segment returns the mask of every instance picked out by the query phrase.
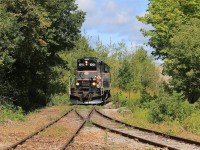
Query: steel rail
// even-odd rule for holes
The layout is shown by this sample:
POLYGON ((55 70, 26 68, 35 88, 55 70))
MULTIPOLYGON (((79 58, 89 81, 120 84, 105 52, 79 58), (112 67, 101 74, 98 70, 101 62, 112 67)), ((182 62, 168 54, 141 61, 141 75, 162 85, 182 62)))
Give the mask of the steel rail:
POLYGON ((77 114, 83 121, 79 127, 76 131, 69 139, 60 149, 63 150, 67 148, 68 145, 69 147, 69 145, 74 139, 78 134, 85 124, 90 118, 93 112, 94 112, 94 108, 93 107, 89 113, 86 118, 85 118, 80 115, 79 114, 75 109, 75 111, 77 114))
POLYGON ((102 116, 110 120, 112 120, 116 122, 124 125, 128 127, 129 127, 143 131, 150 133, 153 133, 157 135, 165 137, 171 139, 181 142, 184 142, 190 144, 194 144, 198 146, 200 146, 200 142, 187 139, 174 136, 165 134, 160 132, 155 131, 143 128, 131 125, 116 119, 108 116, 100 112, 99 110, 95 109, 95 113, 96 112, 102 116))
MULTIPOLYGON (((168 148, 170 150, 178 150, 178 149, 171 147, 158 143, 151 141, 135 136, 129 134, 113 129, 106 127, 94 122, 91 120, 89 120, 93 125, 99 128, 110 131, 111 132, 119 134, 125 137, 127 137, 131 139, 136 139, 141 142, 144 143, 145 143, 155 146, 162 148, 168 148)), ((83 119, 85 118, 79 113, 75 110, 75 111, 80 118, 83 119)))
POLYGON ((72 110, 69 110, 60 117, 57 119, 51 122, 43 127, 37 131, 29 135, 16 143, 15 143, 7 148, 5 148, 5 150, 9 150, 14 149, 19 145, 23 144, 25 141, 36 135, 44 130, 54 124, 67 115, 72 111, 75 109, 70 109, 72 110))
POLYGON ((131 139, 136 139, 140 142, 148 144, 162 148, 168 148, 170 150, 179 150, 173 147, 166 146, 166 145, 155 142, 148 140, 146 140, 146 139, 131 135, 117 130, 107 127, 101 125, 92 121, 91 122, 92 124, 99 128, 110 131, 111 132, 122 135, 122 136, 127 137, 131 139))

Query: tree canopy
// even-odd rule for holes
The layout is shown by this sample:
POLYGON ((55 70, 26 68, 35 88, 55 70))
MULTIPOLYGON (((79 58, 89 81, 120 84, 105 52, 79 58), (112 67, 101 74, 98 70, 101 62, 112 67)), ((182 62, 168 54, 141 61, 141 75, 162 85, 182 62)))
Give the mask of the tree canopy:
POLYGON ((199 26, 198 25, 200 17, 200 0, 189 0, 191 1, 183 0, 176 0, 178 1, 171 0, 167 0, 164 2, 160 0, 149 0, 148 9, 148 13, 138 18, 141 22, 152 25, 153 29, 151 30, 142 30, 144 35, 150 37, 148 44, 154 48, 153 54, 159 58, 163 59, 165 61, 164 66, 165 71, 168 75, 172 76, 172 84, 175 90, 179 92, 183 92, 190 102, 194 102, 198 99, 200 95, 199 78, 199 50, 200 46, 198 43, 199 26))
POLYGON ((199 41, 200 37, 200 20, 198 19, 192 19, 185 25, 181 25, 179 30, 176 34, 170 41, 171 47, 168 51, 168 59, 165 59, 165 69, 166 73, 173 77, 172 84, 179 92, 183 91, 185 95, 187 95, 188 99, 190 102, 194 102, 199 98, 200 94, 200 45, 199 41))
POLYGON ((83 11, 79 10, 77 4, 75 4, 75 0, 48 0, 41 1, 37 0, 33 1, 29 0, 5 0, 0 3, 0 13, 2 17, 0 19, 0 73, 1 71, 0 80, 0 91, 3 93, 4 97, 10 98, 18 105, 28 108, 33 107, 36 105, 45 105, 47 102, 51 94, 61 91, 63 87, 62 83, 55 82, 57 77, 59 76, 55 71, 54 67, 66 67, 66 64, 58 54, 58 52, 72 50, 75 45, 75 43, 80 37, 80 29, 84 20, 85 13, 83 11), (57 88, 52 88, 56 85, 57 88))
POLYGON ((157 69, 154 62, 153 61, 153 57, 147 54, 146 50, 141 47, 140 47, 136 49, 136 51, 130 54, 125 57, 123 57, 122 64, 119 69, 119 76, 118 74, 119 79, 119 83, 121 88, 127 90, 131 90, 143 92, 141 91, 145 90, 146 92, 151 90, 152 92, 154 91, 155 93, 156 89, 156 85, 158 82, 159 77, 160 77, 157 69))
POLYGON ((168 48, 170 48, 170 40, 174 35, 174 33, 178 30, 180 25, 185 24, 191 19, 189 18, 200 18, 200 1, 198 0, 189 0, 191 1, 183 0, 165 0, 164 2, 161 0, 149 0, 149 2, 147 12, 144 16, 138 16, 137 18, 142 22, 146 24, 150 24, 153 28, 152 30, 146 30, 142 29, 143 34, 150 37, 148 44, 152 47, 154 48, 153 54, 158 57, 161 58, 166 58, 168 55, 168 48))

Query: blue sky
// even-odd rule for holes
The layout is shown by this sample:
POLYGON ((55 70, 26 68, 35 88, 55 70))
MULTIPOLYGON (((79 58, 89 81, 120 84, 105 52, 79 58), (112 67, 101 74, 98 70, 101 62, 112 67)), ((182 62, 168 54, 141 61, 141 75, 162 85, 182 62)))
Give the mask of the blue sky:
MULTIPOLYGON (((110 40, 114 43, 117 43, 123 40, 128 45, 132 44, 133 45, 142 45, 148 41, 148 38, 143 36, 141 32, 140 31, 141 27, 146 29, 151 28, 148 26, 143 24, 136 19, 136 16, 140 16, 145 14, 146 12, 147 7, 148 3, 148 0, 76 0, 76 2, 81 10, 85 11, 86 13, 86 19, 82 27, 82 33, 91 38, 91 43, 92 41, 96 41, 98 37, 102 40, 103 44, 107 44, 111 41, 110 40)), ((150 47, 149 50, 147 51, 151 51, 150 47)))

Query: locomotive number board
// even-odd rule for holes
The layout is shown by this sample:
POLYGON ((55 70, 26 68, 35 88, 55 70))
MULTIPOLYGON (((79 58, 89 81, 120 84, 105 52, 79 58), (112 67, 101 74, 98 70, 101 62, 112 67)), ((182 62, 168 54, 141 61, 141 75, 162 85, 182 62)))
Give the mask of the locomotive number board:
POLYGON ((93 60, 86 60, 82 59, 84 60, 78 60, 77 65, 78 70, 96 70, 96 62, 93 60))

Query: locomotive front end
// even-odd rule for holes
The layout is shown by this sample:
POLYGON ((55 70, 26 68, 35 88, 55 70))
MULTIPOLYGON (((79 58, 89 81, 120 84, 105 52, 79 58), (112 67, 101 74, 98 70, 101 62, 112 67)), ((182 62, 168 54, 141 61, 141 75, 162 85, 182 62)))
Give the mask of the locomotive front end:
POLYGON ((102 65, 101 61, 95 58, 86 58, 82 59, 79 59, 77 62, 77 66, 76 81, 75 85, 70 91, 70 100, 72 104, 99 104, 104 102, 106 95, 105 96, 105 91, 103 85, 102 76, 102 74, 103 76, 101 67, 102 65))

